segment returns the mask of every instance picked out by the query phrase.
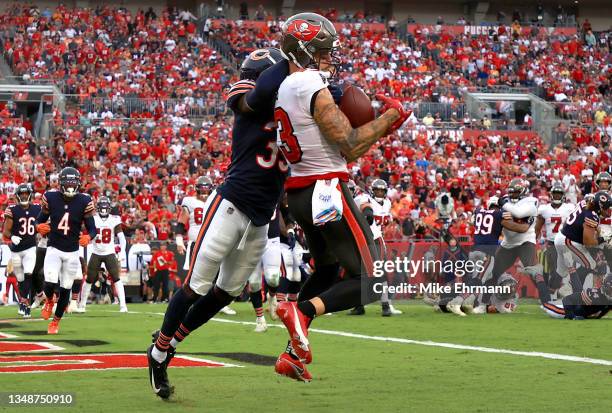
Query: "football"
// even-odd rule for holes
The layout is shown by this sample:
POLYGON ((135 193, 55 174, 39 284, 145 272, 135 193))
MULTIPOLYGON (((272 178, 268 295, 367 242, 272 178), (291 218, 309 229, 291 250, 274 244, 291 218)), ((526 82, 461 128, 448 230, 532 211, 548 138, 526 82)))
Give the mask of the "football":
POLYGON ((352 127, 355 128, 359 127, 375 119, 375 113, 371 101, 362 89, 352 83, 345 86, 343 95, 339 106, 341 110, 348 118, 352 127))

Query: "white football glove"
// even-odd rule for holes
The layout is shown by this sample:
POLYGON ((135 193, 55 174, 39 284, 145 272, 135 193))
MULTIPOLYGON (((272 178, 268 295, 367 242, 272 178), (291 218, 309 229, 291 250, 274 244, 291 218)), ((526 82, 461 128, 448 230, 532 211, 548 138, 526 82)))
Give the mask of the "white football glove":
POLYGON ((21 242, 22 238, 18 236, 13 235, 12 237, 11 235, 11 243, 16 246, 21 242))

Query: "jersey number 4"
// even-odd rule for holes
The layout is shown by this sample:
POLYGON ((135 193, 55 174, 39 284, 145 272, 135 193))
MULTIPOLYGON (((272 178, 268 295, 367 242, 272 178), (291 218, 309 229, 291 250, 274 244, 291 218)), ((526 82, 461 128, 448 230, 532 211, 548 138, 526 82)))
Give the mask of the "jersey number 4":
POLYGON ((58 230, 63 232, 63 236, 67 236, 70 231, 69 220, 69 212, 65 212, 60 221, 58 224, 58 230))
POLYGON ((297 138, 294 134, 294 130, 288 115, 282 108, 277 107, 274 112, 274 119, 277 125, 277 130, 278 138, 281 142, 281 150, 287 161, 293 164, 300 162, 302 158, 302 151, 297 138))

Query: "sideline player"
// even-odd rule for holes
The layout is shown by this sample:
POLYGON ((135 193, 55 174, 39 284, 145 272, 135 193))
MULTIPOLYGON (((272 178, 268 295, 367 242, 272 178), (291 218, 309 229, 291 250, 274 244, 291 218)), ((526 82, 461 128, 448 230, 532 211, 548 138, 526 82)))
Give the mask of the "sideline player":
POLYGON ((278 90, 274 113, 277 126, 277 142, 292 169, 285 186, 291 213, 304 232, 307 244, 314 260, 315 270, 300 291, 298 303, 280 302, 277 313, 289 332, 290 342, 285 352, 280 355, 276 364, 276 372, 298 380, 310 381, 311 377, 303 365, 313 361, 308 336, 308 327, 314 318, 323 314, 345 310, 378 300, 373 285, 373 262, 379 258, 369 225, 355 204, 346 183, 349 179, 347 164, 359 158, 379 139, 396 131, 409 116, 399 101, 380 95, 376 96, 383 104, 378 118, 356 129, 352 128, 350 122, 337 106, 329 89, 328 79, 336 73, 340 48, 338 36, 332 23, 324 17, 314 13, 300 13, 288 19, 282 27, 281 51, 289 59, 290 73, 278 90), (344 279, 336 281, 340 266, 345 270, 344 279), (331 201, 323 207, 321 198, 331 201))
MULTIPOLYGON (((177 252, 182 255, 186 254, 183 270, 188 271, 190 262, 192 258, 195 242, 203 223, 206 201, 211 192, 214 188, 212 180, 206 176, 201 176, 197 178, 195 186, 196 192, 195 196, 187 196, 182 199, 180 203, 181 208, 176 229, 176 238, 177 252), (183 236, 187 232, 188 238, 188 244, 186 248, 183 236)), ((234 315, 237 313, 227 305, 220 311, 227 315, 234 315)))
POLYGON ((11 251, 11 259, 14 273, 18 282, 20 297, 19 308, 24 318, 29 318, 31 311, 30 307, 32 298, 31 294, 34 268, 36 260, 36 233, 35 222, 41 210, 41 206, 32 204, 33 189, 30 184, 19 184, 15 191, 15 196, 17 203, 8 207, 4 213, 3 236, 11 251))
POLYGON ((92 241, 91 245, 92 251, 87 264, 87 278, 81 293, 81 299, 77 308, 76 312, 83 313, 86 311, 87 298, 89 297, 92 286, 98 279, 98 274, 103 265, 113 281, 118 298, 120 307, 120 312, 128 312, 126 303, 124 286, 120 278, 121 266, 117 254, 126 251, 126 239, 122 229, 122 221, 120 216, 111 214, 112 204, 110 198, 103 196, 98 199, 96 206, 97 213, 94 216, 95 223, 97 231, 97 236, 92 241), (118 240, 120 245, 115 245, 115 236, 118 240))
POLYGON ((148 350, 149 380, 156 395, 166 400, 173 392, 167 376, 167 368, 176 347, 188 334, 201 326, 241 293, 250 275, 262 256, 267 240, 268 225, 278 203, 288 168, 279 155, 274 132, 265 126, 273 119, 274 97, 279 84, 287 76, 287 65, 277 48, 257 49, 247 57, 240 70, 240 79, 229 91, 227 105, 235 114, 232 135, 231 162, 225 181, 207 199, 202 226, 194 247, 194 252, 183 288, 174 295, 167 308, 162 326, 148 350))
POLYGON ((89 195, 79 192, 81 183, 80 174, 77 170, 71 167, 66 167, 61 170, 59 177, 60 191, 48 191, 43 195, 41 203, 42 209, 37 219, 37 231, 42 235, 48 235, 48 242, 44 265, 45 283, 44 290, 47 300, 41 312, 42 317, 46 320, 50 317, 54 303, 53 294, 55 287, 59 282, 59 296, 54 317, 48 327, 48 334, 57 334, 59 330, 59 323, 70 300, 73 281, 77 275, 80 264, 79 255, 79 245, 84 247, 97 235, 94 217, 95 207, 89 195), (84 223, 88 233, 81 235, 81 228, 84 223))
MULTIPOLYGON (((381 259, 386 259, 386 247, 383 236, 384 227, 392 220, 391 207, 391 203, 387 196, 388 186, 384 180, 380 179, 376 179, 372 182, 370 193, 361 190, 356 187, 353 193, 355 203, 366 219, 372 231, 373 237, 381 259)), ((382 316, 388 317, 389 316, 402 314, 402 311, 396 309, 391 305, 387 291, 387 281, 383 281, 383 285, 384 291, 381 297, 382 316)), ((361 315, 365 314, 365 307, 362 305, 358 305, 349 312, 349 315, 361 315)))

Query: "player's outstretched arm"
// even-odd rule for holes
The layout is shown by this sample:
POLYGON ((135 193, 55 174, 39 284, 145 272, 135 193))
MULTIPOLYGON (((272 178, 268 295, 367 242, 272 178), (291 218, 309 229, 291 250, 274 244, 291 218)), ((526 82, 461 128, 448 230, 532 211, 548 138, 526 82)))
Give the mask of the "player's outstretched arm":
POLYGON ((401 116, 400 112, 394 108, 387 110, 378 118, 356 129, 352 128, 348 119, 336 105, 330 92, 327 88, 319 90, 316 98, 314 108, 314 119, 325 138, 338 145, 348 162, 354 161, 369 150, 372 144, 376 142, 381 137, 385 136, 394 123, 400 120, 401 116))

